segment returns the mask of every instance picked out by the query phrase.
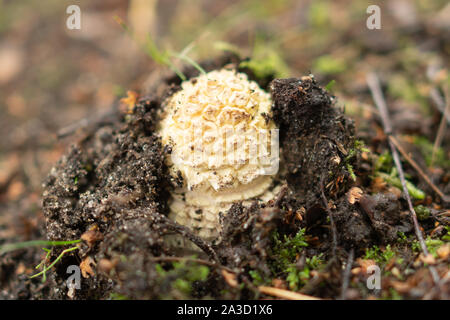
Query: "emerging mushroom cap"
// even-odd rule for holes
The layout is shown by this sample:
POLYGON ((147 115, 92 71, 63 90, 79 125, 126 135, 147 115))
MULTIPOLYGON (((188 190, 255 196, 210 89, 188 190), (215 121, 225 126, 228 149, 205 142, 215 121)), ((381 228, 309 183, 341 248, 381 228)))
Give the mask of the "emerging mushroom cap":
POLYGON ((181 174, 184 186, 173 193, 173 201, 171 205, 171 217, 181 224, 189 226, 198 232, 200 236, 207 238, 217 237, 219 226, 219 212, 226 212, 234 201, 246 200, 263 196, 272 183, 272 177, 278 169, 278 134, 274 123, 271 119, 271 99, 269 94, 261 89, 255 81, 249 81, 246 74, 224 69, 207 73, 182 83, 182 89, 168 99, 163 112, 159 130, 163 144, 171 146, 173 152, 167 162, 174 178, 181 174))

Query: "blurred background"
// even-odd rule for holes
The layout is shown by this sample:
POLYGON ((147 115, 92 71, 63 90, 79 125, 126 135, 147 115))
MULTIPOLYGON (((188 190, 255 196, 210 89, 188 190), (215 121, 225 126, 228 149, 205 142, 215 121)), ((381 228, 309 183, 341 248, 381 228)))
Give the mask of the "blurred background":
POLYGON ((442 113, 429 96, 448 76, 450 45, 450 5, 444 0, 407 0, 385 1, 381 4, 381 30, 369 30, 366 26, 368 1, 234 0, 221 1, 203 0, 145 0, 71 1, 61 0, 27 1, 0 0, 0 137, 0 239, 26 240, 43 236, 37 227, 43 220, 40 206, 41 184, 46 174, 66 149, 71 138, 57 139, 57 132, 86 118, 106 111, 129 90, 144 93, 151 73, 160 67, 141 47, 150 40, 161 51, 181 52, 188 47, 187 55, 195 61, 216 57, 224 51, 233 51, 263 62, 270 68, 276 68, 279 77, 301 76, 312 72, 323 86, 332 83, 332 92, 339 98, 338 105, 354 118, 363 138, 366 115, 375 112, 365 78, 368 71, 375 69, 381 77, 396 128, 424 139, 424 148, 432 146, 442 113), (67 7, 74 4, 81 8, 81 30, 70 30, 66 27, 67 7), (126 25, 128 33, 118 21, 126 25))

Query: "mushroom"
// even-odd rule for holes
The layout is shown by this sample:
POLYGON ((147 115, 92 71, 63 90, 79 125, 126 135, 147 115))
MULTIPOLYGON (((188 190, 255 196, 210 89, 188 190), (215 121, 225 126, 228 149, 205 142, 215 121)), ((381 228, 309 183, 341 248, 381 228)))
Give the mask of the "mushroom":
POLYGON ((172 190, 169 218, 192 229, 201 237, 208 240, 218 241, 220 234, 220 214, 225 214, 234 202, 241 201, 247 206, 254 200, 266 202, 274 197, 273 180, 278 170, 278 130, 271 117, 271 95, 259 87, 257 83, 248 79, 247 75, 233 70, 215 70, 183 82, 180 89, 165 101, 158 129, 163 144, 171 148, 171 154, 165 158, 173 179, 182 178, 182 184, 172 190))

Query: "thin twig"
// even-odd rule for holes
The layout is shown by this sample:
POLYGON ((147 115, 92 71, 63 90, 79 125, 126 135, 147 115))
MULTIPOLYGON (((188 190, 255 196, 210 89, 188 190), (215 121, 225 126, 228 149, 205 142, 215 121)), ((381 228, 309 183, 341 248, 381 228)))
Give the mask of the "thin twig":
POLYGON ((450 202, 450 196, 445 194, 437 187, 420 167, 408 154, 401 145, 397 139, 393 136, 389 136, 389 138, 394 145, 401 154, 408 162, 418 173, 423 179, 439 196, 444 202, 450 202))
POLYGON ((219 263, 219 259, 216 253, 209 243, 204 240, 196 235, 192 233, 192 231, 188 228, 173 221, 169 219, 165 216, 159 213, 159 218, 162 219, 167 228, 172 231, 177 233, 186 238, 192 242, 196 245, 210 257, 215 262, 219 263))
POLYGON ((114 117, 118 116, 117 115, 117 106, 116 103, 113 107, 105 112, 102 112, 95 114, 89 116, 69 125, 58 130, 57 134, 57 139, 61 139, 71 135, 78 131, 83 130, 90 133, 96 130, 100 127, 106 126, 112 124, 114 121, 114 117))
POLYGON ((6 192, 11 184, 18 175, 19 175, 20 171, 18 168, 15 168, 9 172, 6 176, 6 180, 5 178, 1 183, 0 181, 0 195, 6 192))
POLYGON ((269 295, 284 299, 293 300, 322 300, 319 298, 315 297, 306 295, 299 293, 286 290, 273 287, 263 286, 259 286, 258 288, 260 292, 269 295))
POLYGON ((348 287, 350 278, 352 263, 353 265, 354 253, 354 249, 352 248, 348 257, 347 261, 346 268, 343 275, 343 280, 341 292, 341 299, 344 300, 346 299, 346 294, 348 287))
POLYGON ((283 200, 287 193, 288 189, 287 185, 286 184, 281 187, 277 197, 274 202, 273 205, 274 207, 278 207, 280 204, 282 200, 283 200))
POLYGON ((322 200, 327 211, 330 221, 332 232, 332 248, 333 256, 336 256, 337 238, 337 234, 336 227, 332 213, 329 207, 328 206, 328 202, 324 192, 323 183, 323 179, 321 179, 320 183, 322 200))
POLYGON ((437 88, 432 88, 430 92, 430 96, 433 102, 436 107, 444 116, 449 124, 450 124, 450 113, 445 114, 445 109, 446 107, 445 102, 438 90, 437 88))
POLYGON ((243 275, 241 277, 247 288, 251 290, 255 295, 256 296, 255 299, 258 299, 261 294, 261 293, 258 289, 258 288, 247 276, 243 275))
MULTIPOLYGON (((408 205, 414 225, 416 235, 419 241, 422 250, 425 255, 428 256, 429 252, 420 229, 416 213, 413 206, 412 201, 407 188, 406 181, 399 155, 391 138, 387 140, 393 156, 394 162, 397 168, 400 180, 401 180, 403 192, 407 201, 408 205)), ((369 73, 366 80, 376 105, 379 110, 385 133, 388 136, 392 136, 392 128, 387 107, 381 90, 378 77, 375 73, 369 73)), ((434 283, 439 286, 439 276, 433 265, 429 267, 434 283)))
POLYGON ((332 256, 323 268, 321 273, 317 276, 310 278, 306 284, 304 286, 301 291, 305 294, 311 294, 317 290, 317 289, 324 280, 326 280, 327 274, 331 274, 330 273, 335 266, 339 263, 338 259, 336 256, 332 256))
POLYGON ((437 150, 438 150, 441 145, 445 132, 447 126, 446 119, 447 116, 450 115, 450 100, 447 88, 448 87, 444 88, 445 100, 446 100, 445 109, 443 113, 443 115, 440 122, 438 130, 433 147, 431 162, 430 166, 432 166, 434 162, 437 150))

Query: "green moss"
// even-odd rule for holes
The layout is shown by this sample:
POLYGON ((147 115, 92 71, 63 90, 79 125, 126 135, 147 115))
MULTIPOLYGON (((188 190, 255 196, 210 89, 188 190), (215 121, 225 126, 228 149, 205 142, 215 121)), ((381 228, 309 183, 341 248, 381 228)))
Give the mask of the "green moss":
POLYGON ((336 83, 336 82, 334 79, 330 81, 325 87, 326 90, 330 92, 332 91, 336 83))
MULTIPOLYGON (((425 159, 427 165, 430 166, 432 165, 432 156, 434 147, 432 142, 430 142, 427 138, 420 136, 413 136, 413 142, 419 149, 422 155, 425 159)), ((441 148, 437 148, 435 152, 434 164, 441 167, 446 168, 450 168, 450 159, 447 159, 444 150, 441 148)))
POLYGON ((156 272, 161 276, 166 276, 167 273, 164 269, 160 264, 156 264, 155 267, 156 272))
POLYGON ((297 290, 306 283, 306 281, 310 278, 310 274, 312 270, 316 270, 322 266, 324 262, 323 258, 323 254, 319 254, 310 258, 306 258, 305 265, 304 269, 298 269, 298 267, 294 264, 289 265, 286 270, 287 271, 287 275, 286 279, 289 285, 289 288, 293 290, 297 290))
POLYGON ((186 294, 190 294, 192 288, 190 282, 184 279, 178 278, 173 283, 173 287, 186 294))
POLYGON ((403 299, 401 295, 393 288, 389 288, 389 292, 383 296, 384 299, 389 300, 401 300, 403 299))
POLYGON ((328 1, 325 1, 321 0, 319 1, 315 1, 311 2, 311 4, 309 8, 308 16, 309 18, 309 22, 313 28, 313 29, 318 28, 323 29, 328 27, 330 23, 330 7, 328 1))
POLYGON ((382 266, 391 260, 396 255, 395 251, 393 251, 390 245, 387 245, 385 249, 381 250, 378 246, 374 246, 371 248, 367 248, 365 253, 365 257, 363 258, 373 260, 379 265, 382 266))
POLYGON ((450 226, 446 226, 445 228, 447 232, 442 238, 442 240, 447 241, 445 242, 449 242, 450 240, 450 226))
POLYGON ((366 147, 364 142, 361 140, 355 140, 353 148, 349 150, 347 155, 344 159, 344 163, 351 178, 355 181, 356 181, 356 175, 352 166, 351 162, 359 153, 364 152, 370 152, 370 150, 366 147))
POLYGON ((348 163, 347 162, 346 167, 348 172, 353 181, 356 181, 356 176, 353 169, 353 166, 348 163))
POLYGON ((388 91, 391 96, 395 97, 400 98, 409 102, 416 102, 423 97, 418 92, 413 83, 403 76, 397 75, 392 77, 389 81, 388 86, 388 91))
POLYGON ((124 87, 118 84, 115 85, 114 84, 112 90, 115 97, 117 98, 121 98, 125 96, 127 91, 124 87))
POLYGON ((370 149, 365 145, 364 141, 356 139, 354 143, 354 147, 350 149, 347 156, 346 155, 346 160, 349 160, 354 157, 360 152, 370 152, 370 149))
POLYGON ((168 280, 171 283, 172 289, 177 291, 184 295, 185 297, 189 297, 192 291, 193 282, 200 281, 205 281, 209 274, 209 267, 187 260, 183 261, 177 262, 172 262, 172 267, 168 271, 159 264, 155 264, 155 269, 159 276, 158 281, 162 283, 168 280))
POLYGON ((380 155, 377 159, 374 166, 376 172, 381 171, 386 172, 390 172, 392 169, 393 163, 393 159, 391 155, 388 151, 386 151, 380 155))
POLYGON ((431 210, 428 208, 422 205, 417 205, 419 206, 415 206, 414 209, 416 213, 419 220, 425 220, 429 218, 431 214, 431 210))
POLYGON ((280 51, 270 42, 260 37, 256 37, 251 59, 246 61, 242 61, 239 66, 242 68, 248 68, 254 73, 256 77, 261 79, 273 76, 277 78, 286 78, 289 74, 289 69, 287 65, 281 55, 280 51))
POLYGON ((407 241, 407 237, 404 232, 399 231, 398 233, 397 231, 398 239, 397 237, 397 242, 402 243, 406 243, 407 241))
MULTIPOLYGON (((376 174, 389 184, 396 187, 400 189, 402 189, 402 185, 401 181, 397 176, 397 170, 393 167, 391 174, 387 174, 383 172, 379 172, 376 174)), ((424 192, 418 188, 412 183, 410 181, 406 180, 406 186, 409 193, 414 199, 423 200, 426 196, 424 192)))
POLYGON ((128 300, 130 299, 126 296, 125 295, 114 292, 112 292, 111 294, 110 292, 109 300, 128 300))
POLYGON ((249 271, 249 273, 253 281, 253 283, 257 286, 259 286, 265 284, 266 282, 258 271, 254 270, 249 271))
POLYGON ((281 267, 282 269, 296 260, 297 256, 302 250, 302 248, 307 247, 308 245, 305 239, 305 229, 303 228, 293 237, 289 237, 285 235, 281 240, 278 232, 275 232, 273 236, 273 256, 281 267))
MULTIPOLYGON (((374 175, 382 178, 385 182, 402 190, 402 185, 401 181, 398 176, 397 168, 393 166, 393 159, 391 154, 387 151, 378 156, 374 164, 374 175), (386 172, 390 172, 389 174, 386 172)), ((412 183, 410 181, 406 180, 406 185, 409 193, 414 199, 423 200, 426 196, 424 192, 418 188, 412 183)), ((412 177, 409 175, 405 174, 405 179, 409 179, 412 177)))
POLYGON ((339 58, 336 58, 330 55, 324 55, 319 57, 314 61, 313 66, 313 70, 314 70, 324 75, 335 75, 341 73, 347 69, 347 67, 345 61, 339 58))
MULTIPOLYGON (((429 236, 425 239, 425 243, 430 254, 432 254, 434 258, 438 258, 437 251, 444 243, 444 241, 438 239, 434 239, 429 236)), ((418 240, 416 240, 412 243, 412 247, 413 251, 417 252, 421 252, 421 248, 420 244, 418 240)))
MULTIPOLYGON (((321 267, 324 263, 322 254, 306 258, 304 266, 300 269, 297 262, 299 255, 308 244, 305 239, 305 229, 301 229, 294 237, 283 236, 282 240, 277 232, 274 233, 273 238, 273 249, 271 254, 273 262, 272 265, 272 272, 274 277, 284 276, 291 290, 297 290, 306 283, 306 282, 310 277, 310 272, 321 267)), ((255 273, 253 276, 254 280, 260 280, 255 273)))

